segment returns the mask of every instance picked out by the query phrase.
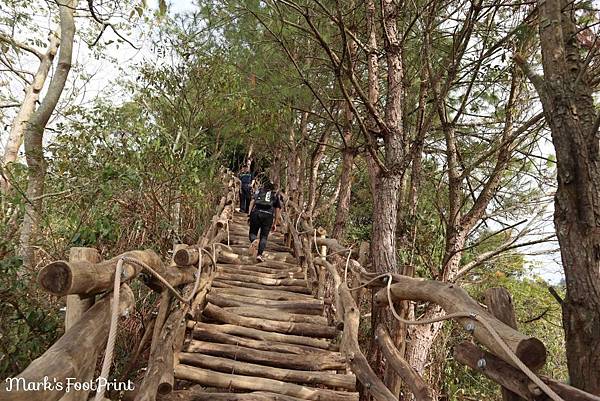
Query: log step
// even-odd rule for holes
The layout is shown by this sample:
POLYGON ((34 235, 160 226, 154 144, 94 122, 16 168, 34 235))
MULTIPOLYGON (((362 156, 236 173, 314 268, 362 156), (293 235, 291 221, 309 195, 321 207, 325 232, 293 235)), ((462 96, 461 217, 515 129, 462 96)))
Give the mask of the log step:
MULTIPOLYGON (((291 248, 286 246, 283 241, 273 241, 269 240, 267 244, 266 250, 272 251, 283 252, 291 252, 291 248)), ((249 240, 247 234, 243 236, 239 235, 230 235, 229 241, 229 245, 249 246, 249 240)), ((225 244, 227 243, 227 238, 225 237, 222 242, 225 244)))
POLYGON ((289 248, 284 245, 284 236, 279 232, 270 236, 264 262, 258 263, 249 255, 246 217, 237 213, 229 225, 229 247, 221 250, 211 290, 206 297, 206 303, 201 313, 197 315, 202 321, 188 321, 187 326, 191 331, 182 351, 176 354, 174 371, 177 379, 195 382, 203 386, 225 389, 212 393, 202 389, 189 389, 189 399, 219 401, 292 401, 307 400, 330 401, 358 401, 355 376, 348 373, 348 363, 334 340, 338 338, 340 331, 330 325, 324 315, 324 301, 314 298, 308 287, 304 269, 298 265, 289 248))
POLYGON ((241 316, 260 318, 267 318, 273 320, 304 323, 308 323, 324 325, 328 324, 327 318, 323 316, 315 316, 289 313, 265 308, 255 307, 226 307, 224 309, 241 316))
POLYGON ((276 279, 263 277, 259 277, 251 275, 245 274, 232 274, 224 272, 219 272, 217 276, 223 280, 238 281, 259 284, 271 286, 302 286, 307 287, 307 281, 303 279, 288 278, 276 279))
MULTIPOLYGON (((226 249, 222 249, 218 257, 218 262, 221 263, 239 264, 248 265, 252 265, 256 263, 255 258, 250 256, 237 253, 232 250, 226 249)), ((262 263, 267 263, 271 265, 275 264, 276 267, 284 267, 282 268, 294 267, 295 259, 293 256, 289 255, 284 258, 279 258, 271 256, 271 258, 265 257, 264 262, 262 263)))
POLYGON ((258 392, 258 391, 247 393, 226 393, 206 392, 206 390, 202 389, 202 386, 197 385, 193 388, 175 391, 167 396, 160 397, 160 401, 305 401, 299 398, 287 396, 279 394, 267 392, 258 392))
POLYGON ((305 314, 310 315, 323 315, 324 306, 323 303, 318 300, 310 301, 278 301, 261 299, 250 297, 246 297, 233 294, 227 294, 227 296, 222 296, 215 293, 209 293, 207 296, 207 300, 212 304, 221 307, 233 307, 254 306, 258 306, 285 311, 289 313, 305 314))
MULTIPOLYGON (((222 324, 220 325, 213 325, 213 329, 220 332, 237 336, 250 338, 259 340, 280 342, 299 345, 303 345, 315 348, 326 350, 337 351, 338 349, 337 345, 333 344, 329 341, 322 339, 293 335, 271 332, 229 324, 222 324)), ((188 327, 193 329, 197 325, 202 323, 200 322, 188 321, 188 327)))
POLYGON ((262 262, 255 265, 257 266, 266 267, 277 269, 282 269, 286 270, 293 269, 298 267, 298 265, 294 263, 290 263, 286 262, 269 260, 266 260, 262 262))
POLYGON ((289 285, 272 286, 260 284, 244 281, 239 281, 222 279, 218 274, 214 281, 223 284, 221 287, 237 287, 248 288, 252 289, 265 290, 276 289, 284 291, 295 292, 301 294, 310 294, 310 290, 306 287, 302 286, 289 285))
POLYGON ((313 388, 287 382, 259 377, 252 377, 218 372, 197 368, 188 365, 180 364, 175 367, 175 378, 192 381, 207 386, 222 388, 231 388, 239 390, 264 391, 295 397, 305 400, 326 401, 358 401, 359 398, 358 393, 354 393, 313 388))
POLYGON ((276 289, 270 289, 266 290, 235 287, 230 287, 228 288, 216 288, 211 291, 216 294, 234 294, 243 296, 274 300, 292 300, 312 302, 316 301, 320 304, 321 302, 309 295, 276 289))
MULTIPOLYGON (((249 236, 247 231, 243 233, 241 232, 230 232, 229 239, 229 245, 236 244, 244 246, 249 246, 249 236)), ((267 246, 272 245, 276 245, 272 248, 278 248, 284 251, 291 248, 287 247, 283 239, 269 237, 269 240, 267 246)), ((226 243, 228 237, 224 236, 226 237, 222 240, 226 243)))
POLYGON ((217 265, 217 271, 232 274, 242 274, 249 275, 257 277, 261 277, 275 279, 293 278, 300 279, 304 279, 304 273, 300 271, 276 271, 274 273, 272 269, 262 268, 268 271, 258 271, 255 269, 262 269, 258 266, 254 266, 250 265, 251 268, 246 268, 242 265, 235 265, 235 267, 231 267, 233 265, 224 264, 220 265, 217 265))
POLYGON ((270 351, 283 353, 308 355, 315 354, 332 353, 322 349, 303 345, 299 345, 273 341, 258 340, 227 334, 215 329, 215 325, 208 324, 197 321, 192 330, 192 335, 195 339, 223 344, 236 345, 255 349, 256 350, 270 351))
POLYGON ((215 343, 196 340, 192 340, 183 348, 188 352, 192 352, 215 356, 224 357, 232 359, 261 364, 269 366, 291 369, 320 371, 325 370, 340 370, 346 368, 345 359, 340 353, 321 354, 315 353, 310 355, 310 358, 303 357, 293 354, 261 350, 236 345, 215 343))
POLYGON ((179 356, 180 362, 197 367, 228 373, 234 373, 239 375, 260 377, 291 382, 299 384, 324 385, 333 388, 339 388, 351 391, 356 391, 356 377, 351 374, 338 374, 325 372, 305 371, 271 367, 243 362, 213 356, 191 353, 181 353, 179 356))
MULTIPOLYGON (((279 252, 266 250, 263 254, 263 258, 267 260, 273 260, 282 261, 290 263, 295 263, 295 259, 290 253, 286 252, 279 252)), ((231 251, 239 255, 246 256, 250 256, 250 254, 248 246, 230 245, 231 251)))
POLYGON ((262 266, 258 264, 252 265, 230 264, 221 264, 217 263, 217 267, 221 267, 225 268, 238 270, 241 272, 256 272, 275 275, 280 274, 299 273, 304 272, 300 266, 294 265, 290 268, 286 269, 278 268, 274 268, 262 266))
POLYGON ((215 305, 208 303, 201 314, 206 317, 220 322, 267 331, 304 336, 322 338, 334 338, 339 334, 338 330, 334 327, 304 323, 285 322, 272 320, 252 318, 237 315, 215 305))

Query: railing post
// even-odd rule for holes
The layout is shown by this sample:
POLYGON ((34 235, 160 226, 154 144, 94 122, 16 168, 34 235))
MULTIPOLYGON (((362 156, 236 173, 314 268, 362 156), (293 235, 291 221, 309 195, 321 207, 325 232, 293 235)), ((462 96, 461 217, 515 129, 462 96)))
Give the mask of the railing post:
MULTIPOLYGON (((95 299, 94 295, 89 296, 71 295, 67 295, 66 305, 65 326, 65 331, 69 330, 94 303, 95 299)), ((95 248, 81 247, 75 247, 70 249, 69 262, 82 262, 99 263, 101 259, 99 252, 95 248)))
MULTIPOLYGON (((65 321, 65 332, 70 329, 95 302, 95 295, 91 295, 83 297, 79 295, 76 294, 72 295, 67 295, 65 321)), ((102 260, 97 249, 85 247, 74 247, 70 249, 69 262, 79 262, 84 261, 92 263, 98 263, 102 260)), ((70 391, 63 396, 59 401, 85 401, 88 397, 89 391, 70 391)), ((80 381, 87 381, 93 378, 96 364, 91 362, 84 373, 83 371, 80 381)))
MULTIPOLYGON (((319 284, 318 289, 318 298, 324 298, 325 292, 326 270, 324 266, 319 266, 319 270, 318 274, 319 274, 318 280, 319 284)), ((317 235, 321 238, 325 238, 327 233, 325 229, 321 227, 317 228, 317 235)), ((327 246, 323 245, 320 250, 320 254, 325 260, 327 255, 327 246)), ((315 244, 316 248, 319 245, 315 244)))
MULTIPOLYGON (((516 316, 510 293, 504 288, 499 287, 497 288, 490 288, 485 293, 485 303, 488 307, 489 312, 495 317, 512 328, 517 329, 516 316)), ((523 401, 523 398, 511 391, 501 386, 502 397, 504 401, 523 401)))

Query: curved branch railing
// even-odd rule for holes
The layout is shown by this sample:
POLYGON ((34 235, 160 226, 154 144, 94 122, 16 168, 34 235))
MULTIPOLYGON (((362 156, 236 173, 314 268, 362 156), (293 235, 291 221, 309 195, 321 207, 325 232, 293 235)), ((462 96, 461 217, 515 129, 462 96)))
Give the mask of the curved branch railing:
POLYGON ((184 340, 187 317, 196 315, 202 308, 211 284, 215 269, 207 269, 213 265, 222 248, 215 246, 228 236, 227 220, 231 218, 239 191, 239 183, 230 173, 225 172, 222 178, 226 193, 221 199, 211 223, 202 235, 197 246, 175 245, 173 263, 165 264, 153 250, 127 252, 106 261, 98 261, 97 252, 89 248, 73 248, 71 255, 92 254, 96 257, 79 257, 66 261, 56 261, 45 266, 38 275, 38 283, 45 291, 58 296, 71 295, 80 297, 68 304, 67 315, 72 322, 67 325, 65 333, 45 352, 16 377, 7 380, 0 388, 0 399, 8 401, 49 401, 79 399, 86 399, 91 389, 65 394, 71 380, 92 381, 98 358, 108 340, 111 316, 124 316, 132 313, 135 303, 134 295, 127 283, 140 277, 149 288, 161 294, 159 312, 153 323, 149 324, 141 342, 128 365, 130 369, 138 358, 144 342, 151 338, 151 349, 145 376, 129 399, 137 400, 155 400, 157 393, 166 394, 172 390, 174 381, 174 362, 184 340), (113 294, 112 289, 115 282, 120 284, 118 311, 111 310, 113 294), (26 388, 25 383, 42 383, 42 387, 36 392, 26 388), (122 273, 115 278, 118 264, 122 273), (99 297, 91 306, 90 300, 99 297), (174 263, 183 258, 185 263, 174 263), (171 302, 174 297, 180 302, 171 302))
MULTIPOLYGON (((321 295, 324 291, 318 287, 325 286, 324 279, 333 284, 333 317, 344 328, 339 350, 346 358, 364 389, 379 401, 392 401, 397 399, 372 370, 360 348, 358 340, 359 310, 351 291, 364 287, 375 291, 373 307, 394 309, 394 304, 405 300, 435 303, 444 309, 447 315, 437 320, 452 319, 458 323, 479 343, 486 347, 490 352, 483 351, 474 344, 462 344, 455 348, 456 360, 478 371, 527 400, 582 401, 600 401, 600 397, 586 393, 567 385, 545 377, 538 377, 532 372, 540 369, 546 362, 546 349, 543 343, 536 338, 524 334, 499 320, 469 296, 467 292, 455 284, 386 273, 378 274, 367 272, 356 258, 363 257, 357 249, 347 248, 334 239, 325 237, 312 227, 294 202, 288 199, 285 203, 289 210, 283 214, 291 241, 299 261, 306 267, 308 279, 313 285, 313 293, 321 295), (348 274, 355 277, 361 286, 352 289, 347 286, 348 274), (327 255, 320 255, 318 247, 325 247, 332 251, 327 255), (472 356, 475 349, 481 358, 474 363, 472 356)), ((437 399, 433 391, 403 358, 389 338, 386 328, 381 326, 374 329, 376 339, 391 367, 405 383, 417 400, 428 401, 437 399)), ((401 320, 406 324, 426 324, 431 322, 401 320)))
MULTIPOLYGON (((128 398, 136 401, 155 400, 157 395, 172 392, 175 378, 185 378, 185 372, 178 372, 179 355, 184 342, 187 318, 197 319, 207 303, 216 269, 211 269, 217 261, 238 262, 246 257, 230 251, 237 245, 245 245, 230 237, 230 223, 239 191, 239 180, 225 173, 223 183, 227 192, 221 199, 210 224, 195 245, 176 244, 172 262, 167 265, 151 250, 131 251, 105 261, 98 261, 97 252, 85 252, 87 248, 75 248, 71 260, 50 263, 39 272, 39 285, 51 294, 71 296, 67 313, 71 321, 62 337, 12 381, 41 383, 48 377, 55 385, 43 391, 7 391, 7 383, 0 387, 0 399, 11 401, 73 400, 65 392, 64 384, 71 378, 92 380, 98 359, 108 338, 111 316, 131 313, 135 302, 133 293, 127 283, 140 277, 148 287, 161 294, 158 315, 148 326, 122 377, 126 375, 139 356, 146 341, 151 340, 147 370, 142 381, 128 398), (121 284, 117 311, 111 310, 114 284, 121 284), (123 272, 115 278, 118 265, 123 272), (55 383, 63 383, 62 389, 55 383)), ((360 313, 354 293, 366 287, 374 292, 374 307, 394 309, 394 303, 407 300, 436 303, 447 312, 440 320, 453 319, 489 351, 485 351, 472 343, 462 343, 454 348, 455 359, 527 400, 600 401, 600 398, 545 377, 532 377, 530 370, 538 370, 546 361, 546 349, 538 339, 523 334, 496 318, 455 284, 409 277, 390 273, 378 274, 365 271, 366 257, 365 247, 347 248, 321 230, 314 229, 293 202, 286 198, 283 214, 287 244, 301 265, 312 293, 330 307, 330 315, 337 327, 343 329, 340 341, 340 351, 365 391, 378 401, 397 401, 396 397, 376 375, 360 348, 358 336, 360 313), (349 289, 349 279, 359 285, 349 289)), ((376 341, 388 363, 419 401, 434 401, 437 396, 421 377, 404 359, 393 343, 385 327, 375 327, 376 341)), ((429 322, 401 320, 406 324, 423 324, 429 322)), ((208 309, 208 313, 222 313, 219 308, 208 309)))

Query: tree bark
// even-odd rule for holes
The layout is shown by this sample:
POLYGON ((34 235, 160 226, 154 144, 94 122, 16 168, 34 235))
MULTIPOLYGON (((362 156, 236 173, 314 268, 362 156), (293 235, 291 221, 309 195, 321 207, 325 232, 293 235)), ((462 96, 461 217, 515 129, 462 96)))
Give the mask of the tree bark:
POLYGON ((309 216, 313 216, 317 201, 317 185, 319 169, 325 153, 325 149, 331 133, 331 129, 326 128, 320 137, 312 154, 310 162, 310 170, 308 194, 308 203, 306 211, 309 216))
MULTIPOLYGON (((344 124, 342 136, 344 147, 342 151, 342 159, 340 177, 340 181, 335 221, 332 233, 332 237, 341 240, 344 235, 349 214, 352 186, 354 159, 357 153, 357 149, 354 145, 354 140, 352 131, 353 123, 353 115, 350 103, 346 101, 343 108, 343 122, 344 124)), ((349 60, 350 69, 356 61, 357 45, 354 40, 349 40, 348 44, 349 60)), ((348 97, 351 102, 354 97, 354 92, 351 88, 348 97)))
MULTIPOLYGON (((42 55, 38 69, 34 76, 33 82, 27 88, 25 92, 25 96, 17 114, 12 123, 2 161, 2 164, 5 168, 8 164, 17 161, 18 152, 21 146, 27 124, 35 110, 35 106, 46 81, 51 66, 58 51, 60 40, 59 35, 51 34, 50 39, 46 53, 42 55)), ((9 182, 0 177, 0 183, 2 191, 6 192, 10 186, 9 182)))
POLYGON ((74 12, 79 0, 70 0, 66 3, 59 5, 61 34, 60 45, 60 51, 55 72, 50 82, 47 93, 38 109, 31 117, 24 134, 25 153, 28 166, 28 185, 26 193, 27 198, 24 218, 21 229, 19 251, 25 269, 31 269, 35 268, 34 249, 31 245, 39 227, 46 166, 43 151, 43 136, 45 128, 59 100, 67 80, 70 71, 75 31, 74 12))
MULTIPOLYGON (((336 212, 335 222, 332 232, 332 237, 338 239, 342 239, 344 235, 349 215, 352 186, 352 172, 354 165, 354 159, 357 151, 353 148, 345 147, 342 153, 342 162, 340 178, 340 188, 336 212)), ((349 139, 350 135, 345 136, 349 139)))
POLYGON ((598 128, 600 120, 594 106, 592 87, 581 58, 577 38, 573 5, 563 0, 539 1, 540 40, 544 78, 538 76, 527 67, 523 59, 517 56, 516 61, 522 66, 539 93, 546 119, 549 125, 556 153, 558 186, 556 191, 554 221, 561 252, 562 263, 565 273, 567 293, 562 305, 566 344, 566 351, 570 380, 574 386, 593 394, 600 395, 600 296, 600 226, 600 135, 598 128))

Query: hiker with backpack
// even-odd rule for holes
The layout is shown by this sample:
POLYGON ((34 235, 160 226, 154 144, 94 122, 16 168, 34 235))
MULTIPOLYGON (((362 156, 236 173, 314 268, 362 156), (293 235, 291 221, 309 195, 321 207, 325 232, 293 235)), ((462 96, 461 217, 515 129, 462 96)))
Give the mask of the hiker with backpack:
POLYGON ((252 191, 252 186, 254 182, 253 174, 249 171, 249 167, 246 165, 242 167, 239 177, 241 183, 240 194, 240 212, 245 213, 249 213, 250 211, 249 205, 250 206, 252 191))
POLYGON ((255 194, 250 206, 251 211, 249 220, 250 224, 249 237, 251 244, 249 249, 252 256, 259 262, 263 262, 262 254, 266 247, 269 234, 271 230, 275 232, 277 224, 280 220, 281 206, 280 196, 274 190, 273 184, 269 181, 262 186, 255 194))

